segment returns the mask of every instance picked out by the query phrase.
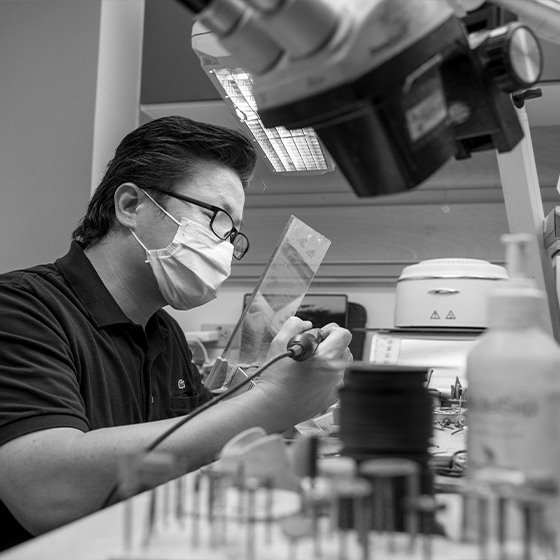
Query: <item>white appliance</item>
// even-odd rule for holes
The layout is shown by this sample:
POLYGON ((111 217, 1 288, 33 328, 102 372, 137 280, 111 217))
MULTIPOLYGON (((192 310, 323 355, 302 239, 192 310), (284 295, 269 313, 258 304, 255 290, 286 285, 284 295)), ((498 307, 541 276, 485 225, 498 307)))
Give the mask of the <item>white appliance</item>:
POLYGON ((487 327, 486 308, 487 295, 498 286, 510 278, 505 268, 480 259, 455 258, 428 259, 404 268, 397 282, 394 327, 439 329, 446 328, 483 328, 487 327))

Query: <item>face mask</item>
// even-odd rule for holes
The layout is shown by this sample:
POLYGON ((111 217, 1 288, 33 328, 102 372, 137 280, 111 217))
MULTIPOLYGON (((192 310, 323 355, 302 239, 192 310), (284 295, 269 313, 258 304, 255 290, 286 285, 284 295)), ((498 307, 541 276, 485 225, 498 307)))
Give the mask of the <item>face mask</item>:
POLYGON ((131 233, 146 252, 147 258, 146 262, 151 265, 160 290, 166 302, 176 310, 185 310, 200 306, 215 298, 221 285, 230 276, 233 251, 232 243, 219 240, 209 229, 194 221, 183 217, 180 223, 146 193, 147 197, 179 226, 172 242, 165 248, 157 250, 148 250, 131 228, 131 233))

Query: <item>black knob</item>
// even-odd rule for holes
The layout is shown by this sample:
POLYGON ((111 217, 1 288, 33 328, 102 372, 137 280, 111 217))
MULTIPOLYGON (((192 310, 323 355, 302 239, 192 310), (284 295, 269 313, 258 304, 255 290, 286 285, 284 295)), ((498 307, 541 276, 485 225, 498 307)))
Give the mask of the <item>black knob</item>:
POLYGON ((291 338, 288 343, 287 349, 292 351, 292 358, 297 361, 302 361, 306 360, 314 354, 318 346, 322 340, 322 336, 321 329, 317 328, 313 328, 291 338))
POLYGON ((512 99, 514 104, 517 108, 521 108, 524 106, 525 100, 537 98, 542 97, 542 92, 541 88, 534 88, 536 89, 531 89, 523 91, 520 91, 512 95, 512 99))

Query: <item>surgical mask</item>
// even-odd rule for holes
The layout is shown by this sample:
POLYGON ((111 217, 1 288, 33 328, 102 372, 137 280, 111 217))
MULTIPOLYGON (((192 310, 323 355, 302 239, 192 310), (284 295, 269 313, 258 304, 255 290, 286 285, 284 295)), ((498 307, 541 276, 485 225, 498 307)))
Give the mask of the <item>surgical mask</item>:
POLYGON ((179 226, 173 240, 166 248, 155 250, 148 250, 131 228, 131 233, 146 252, 147 257, 146 262, 150 264, 163 297, 170 306, 178 310, 184 310, 203 305, 215 298, 220 287, 230 274, 233 254, 233 245, 226 241, 219 240, 209 229, 195 221, 183 217, 180 223, 145 192, 149 199, 179 226))

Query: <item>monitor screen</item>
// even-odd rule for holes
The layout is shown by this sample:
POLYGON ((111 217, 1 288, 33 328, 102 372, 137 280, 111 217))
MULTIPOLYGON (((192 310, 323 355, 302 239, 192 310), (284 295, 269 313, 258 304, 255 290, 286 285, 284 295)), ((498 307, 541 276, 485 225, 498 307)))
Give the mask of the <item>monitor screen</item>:
MULTIPOLYGON (((333 321, 342 327, 348 328, 348 299, 347 295, 341 294, 306 294, 303 299, 295 315, 303 320, 308 320, 312 322, 314 327, 320 328, 333 321)), ((250 299, 251 294, 246 294, 244 298, 244 307, 250 299)))

